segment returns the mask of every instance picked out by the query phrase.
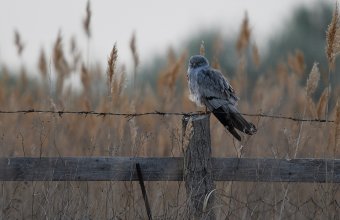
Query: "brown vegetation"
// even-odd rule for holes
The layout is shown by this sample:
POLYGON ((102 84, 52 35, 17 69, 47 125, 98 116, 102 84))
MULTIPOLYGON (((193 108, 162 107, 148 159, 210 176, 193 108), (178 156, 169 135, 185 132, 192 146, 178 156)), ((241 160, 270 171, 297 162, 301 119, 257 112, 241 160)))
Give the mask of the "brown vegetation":
MULTIPOLYGON (((255 136, 244 136, 241 143, 234 140, 215 119, 211 120, 213 156, 224 157, 255 157, 292 158, 297 157, 338 158, 340 139, 340 111, 339 102, 331 110, 326 108, 330 96, 339 96, 326 87, 319 98, 314 93, 321 75, 316 65, 305 67, 302 51, 287 57, 287 62, 280 62, 275 69, 266 71, 255 81, 248 81, 244 66, 247 62, 244 49, 252 45, 248 17, 246 17, 242 25, 237 48, 240 56, 236 76, 230 80, 237 94, 242 98, 239 103, 239 109, 245 113, 267 113, 309 118, 324 118, 325 114, 336 123, 325 123, 297 122, 258 117, 248 118, 259 128, 255 136), (305 87, 298 83, 309 74, 305 87)), ((125 67, 117 64, 118 52, 115 44, 108 56, 108 64, 106 72, 102 68, 80 64, 85 62, 77 53, 75 41, 70 56, 65 56, 62 34, 58 34, 53 50, 51 66, 47 61, 45 53, 42 49, 38 64, 43 81, 34 83, 28 79, 26 71, 22 71, 21 80, 10 82, 8 70, 3 66, 0 82, 0 96, 1 110, 38 109, 101 111, 120 112, 125 113, 159 111, 185 112, 199 110, 188 99, 186 75, 186 64, 189 55, 184 51, 179 57, 170 51, 168 63, 158 75, 158 86, 153 88, 136 84, 133 92, 126 89, 127 79, 125 67), (67 77, 75 72, 81 79, 83 92, 74 91, 64 83, 67 77), (100 87, 107 84, 107 90, 100 87), (51 80, 55 73, 56 81, 51 80)), ((181 116, 148 116, 129 118, 112 116, 100 117, 95 116, 36 114, 21 114, 9 115, 1 114, 0 119, 0 151, 2 156, 146 156, 182 156, 182 142, 187 141, 188 137, 182 138, 181 116)), ((142 196, 137 183, 131 182, 2 182, 2 189, 0 193, 0 219, 146 219, 142 196)), ((217 214, 218 218, 273 219, 279 218, 298 219, 339 219, 340 211, 339 203, 340 193, 337 185, 312 183, 267 183, 219 182, 215 194, 218 199, 217 214)), ((153 215, 160 219, 181 219, 185 209, 185 191, 183 182, 148 182, 146 186, 153 215)), ((338 49, 338 39, 333 37, 333 25, 338 23, 337 8, 327 38, 328 43, 327 54, 331 68, 338 49)), ((140 63, 136 48, 136 36, 133 34, 130 45, 134 63, 133 79, 140 63)), ((88 4, 84 27, 89 38, 90 34, 89 24, 91 12, 88 4)), ((16 31, 15 42, 19 56, 23 49, 20 36, 16 31)), ((260 64, 259 48, 252 46, 254 63, 260 64)), ((203 41, 200 48, 198 43, 197 53, 205 53, 203 41)), ((331 90, 339 91, 339 86, 331 90)))

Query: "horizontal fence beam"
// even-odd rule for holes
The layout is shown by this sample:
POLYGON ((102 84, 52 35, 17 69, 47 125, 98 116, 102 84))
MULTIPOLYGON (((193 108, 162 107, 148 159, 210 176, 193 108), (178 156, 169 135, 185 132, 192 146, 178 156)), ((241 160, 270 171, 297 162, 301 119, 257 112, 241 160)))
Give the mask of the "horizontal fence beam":
MULTIPOLYGON (((40 158, 18 157, 0 158, 0 181, 137 181, 138 177, 135 168, 135 164, 139 162, 143 175, 145 181, 183 181, 183 158, 175 157, 144 157, 58 157, 52 158, 48 157, 40 158)), ((284 159, 246 158, 212 158, 212 163, 213 177, 215 181, 236 181, 269 182, 340 182, 340 159, 296 159, 288 160, 284 159)))

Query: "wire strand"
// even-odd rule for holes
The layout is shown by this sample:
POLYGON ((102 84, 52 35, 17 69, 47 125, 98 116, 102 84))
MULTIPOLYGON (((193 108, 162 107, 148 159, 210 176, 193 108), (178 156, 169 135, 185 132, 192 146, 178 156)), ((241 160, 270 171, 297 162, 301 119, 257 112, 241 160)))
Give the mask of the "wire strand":
MULTIPOLYGON (((84 116, 92 115, 105 117, 106 116, 120 116, 128 118, 151 115, 169 116, 173 115, 178 116, 187 116, 201 115, 206 114, 211 112, 194 111, 196 112, 162 112, 158 111, 138 113, 121 113, 107 112, 85 111, 61 111, 47 110, 31 109, 26 110, 17 110, 13 111, 5 110, 0 110, 0 114, 27 114, 34 113, 53 114, 57 114, 61 117, 66 114, 77 115, 86 115, 84 116)), ((269 118, 276 119, 290 120, 298 122, 307 122, 330 123, 334 123, 334 120, 318 119, 312 119, 292 117, 293 116, 276 115, 260 113, 256 114, 240 113, 241 115, 253 117, 269 118)))

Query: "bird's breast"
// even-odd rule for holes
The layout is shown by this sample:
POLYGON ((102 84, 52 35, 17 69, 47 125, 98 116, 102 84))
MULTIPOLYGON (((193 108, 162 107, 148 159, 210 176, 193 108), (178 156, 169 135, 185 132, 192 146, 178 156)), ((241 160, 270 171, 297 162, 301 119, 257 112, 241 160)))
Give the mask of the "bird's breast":
POLYGON ((196 71, 190 71, 188 75, 189 78, 188 83, 190 94, 189 98, 198 105, 201 106, 202 104, 201 96, 198 83, 198 72, 196 71))

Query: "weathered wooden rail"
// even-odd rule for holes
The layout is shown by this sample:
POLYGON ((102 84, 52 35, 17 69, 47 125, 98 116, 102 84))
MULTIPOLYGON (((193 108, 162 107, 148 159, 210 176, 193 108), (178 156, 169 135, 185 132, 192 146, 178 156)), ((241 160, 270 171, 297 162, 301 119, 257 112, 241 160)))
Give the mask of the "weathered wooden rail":
MULTIPOLYGON (((128 157, 61 157, 49 158, 12 157, 14 158, 0 158, 0 181, 137 181, 138 179, 135 164, 139 162, 143 175, 145 181, 183 181, 183 158, 177 157, 160 157, 156 158, 128 157)), ((296 159, 288 160, 284 159, 248 158, 212 158, 212 175, 214 181, 244 181, 277 182, 319 182, 321 183, 330 182, 340 183, 340 159, 296 159)))

